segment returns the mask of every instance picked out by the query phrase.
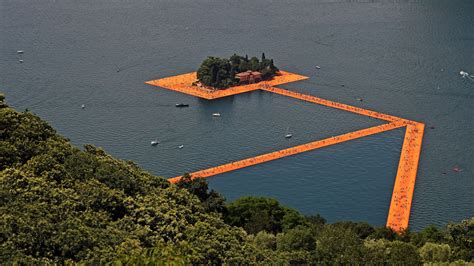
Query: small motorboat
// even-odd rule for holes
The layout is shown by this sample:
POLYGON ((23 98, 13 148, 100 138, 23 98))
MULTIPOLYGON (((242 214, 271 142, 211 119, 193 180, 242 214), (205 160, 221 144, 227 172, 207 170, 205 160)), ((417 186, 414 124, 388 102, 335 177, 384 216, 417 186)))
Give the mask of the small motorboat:
POLYGON ((220 117, 222 115, 219 113, 213 113, 212 116, 216 117, 220 117))
POLYGON ((316 65, 315 67, 316 69, 320 69, 322 68, 318 65, 316 65))
POLYGON ((189 104, 180 103, 176 103, 178 104, 175 104, 175 106, 180 108, 183 107, 189 107, 189 104))
POLYGON ((22 50, 18 50, 17 53, 19 54, 23 54, 25 52, 22 50))
POLYGON ((363 102, 363 99, 361 98, 356 98, 358 101, 363 102))
POLYGON ((24 63, 24 61, 20 59, 18 62, 20 63, 24 63))
POLYGON ((180 145, 179 147, 178 145, 178 149, 183 149, 184 147, 184 145, 180 145))
POLYGON ((160 142, 157 140, 153 140, 155 141, 151 141, 151 145, 154 146, 158 145, 160 142))
POLYGON ((85 105, 83 103, 81 106, 82 109, 85 109, 85 105))
POLYGON ((288 131, 289 129, 289 127, 287 127, 286 134, 285 133, 285 138, 288 138, 286 139, 292 138, 292 133, 291 135, 288 131))
POLYGON ((457 166, 456 165, 453 169, 453 171, 458 173, 463 171, 463 169, 462 169, 457 166))

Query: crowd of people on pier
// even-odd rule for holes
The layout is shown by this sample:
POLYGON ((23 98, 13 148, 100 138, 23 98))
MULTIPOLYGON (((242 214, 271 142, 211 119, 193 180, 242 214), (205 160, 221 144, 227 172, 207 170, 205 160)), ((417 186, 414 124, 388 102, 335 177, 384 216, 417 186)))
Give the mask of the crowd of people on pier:
POLYGON ((406 228, 408 224, 409 215, 411 207, 412 196, 415 180, 421 145, 421 136, 420 125, 412 122, 408 124, 404 142, 403 145, 401 159, 398 170, 396 182, 392 198, 392 201, 389 213, 389 217, 387 223, 391 228, 406 228))

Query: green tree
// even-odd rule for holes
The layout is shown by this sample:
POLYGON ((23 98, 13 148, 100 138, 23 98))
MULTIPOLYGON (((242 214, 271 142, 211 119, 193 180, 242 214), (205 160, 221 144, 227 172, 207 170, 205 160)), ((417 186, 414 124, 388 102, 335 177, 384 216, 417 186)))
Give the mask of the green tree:
POLYGON ((255 246, 259 247, 263 249, 268 249, 275 250, 276 248, 277 243, 277 239, 275 235, 274 234, 268 233, 265 231, 259 231, 255 236, 253 240, 255 245, 255 246))
POLYGON ((363 247, 362 242, 352 230, 346 229, 331 225, 326 225, 316 239, 316 251, 313 256, 314 263, 331 264, 338 264, 357 265, 363 263, 363 247))
POLYGON ((351 230, 355 233, 356 233, 359 238, 364 239, 371 235, 375 232, 375 229, 367 223, 365 222, 354 222, 346 221, 342 222, 337 222, 332 225, 343 229, 347 229, 351 230))
POLYGON ((250 70, 255 71, 259 71, 260 69, 260 65, 259 61, 257 57, 252 57, 250 60, 250 70))
POLYGON ((470 261, 474 260, 474 216, 469 220, 464 220, 460 223, 456 224, 448 224, 446 231, 449 241, 450 246, 453 250, 453 257, 456 259, 460 259, 466 261, 470 261))
POLYGON ((312 251, 315 247, 315 240, 312 233, 311 229, 307 227, 303 226, 298 226, 285 232, 277 235, 277 249, 280 251, 286 251, 301 250, 312 251))
POLYGON ((445 233, 433 225, 431 225, 424 228, 419 232, 414 234, 413 235, 411 239, 411 243, 418 247, 424 246, 423 245, 428 242, 439 243, 441 243, 446 242, 445 237, 445 233))
POLYGON ((187 173, 182 176, 182 178, 175 185, 180 188, 185 189, 189 192, 197 197, 201 202, 206 212, 215 212, 224 214, 228 211, 225 206, 225 198, 214 190, 209 191, 208 184, 206 180, 201 178, 192 179, 192 177, 187 173))
POLYGON ((422 265, 421 258, 417 252, 416 247, 411 244, 402 242, 397 240, 398 241, 393 241, 390 245, 388 258, 387 259, 387 263, 390 265, 422 265))
POLYGON ((379 228, 375 228, 373 233, 368 236, 372 239, 386 239, 391 241, 397 239, 397 233, 392 230, 391 228, 385 227, 377 227, 379 228))
POLYGON ((449 245, 447 244, 439 244, 431 243, 427 242, 429 243, 424 244, 424 246, 419 249, 419 252, 422 259, 425 263, 428 262, 445 262, 449 261, 451 254, 451 249, 449 245))
POLYGON ((261 231, 265 231, 273 233, 281 232, 283 228, 283 220, 286 214, 290 211, 280 205, 279 202, 274 199, 261 197, 242 197, 227 205, 228 213, 225 218, 225 220, 228 224, 244 228, 249 234, 255 234, 261 231))
POLYGON ((376 240, 370 239, 366 239, 364 242, 363 257, 364 255, 364 264, 369 265, 386 265, 387 263, 386 262, 388 259, 389 252, 388 247, 390 244, 389 240, 381 239, 376 240))

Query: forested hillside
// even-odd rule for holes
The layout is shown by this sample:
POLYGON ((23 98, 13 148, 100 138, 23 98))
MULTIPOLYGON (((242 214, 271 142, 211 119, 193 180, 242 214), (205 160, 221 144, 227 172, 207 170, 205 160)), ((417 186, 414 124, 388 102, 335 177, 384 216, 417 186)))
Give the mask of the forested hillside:
POLYGON ((82 150, 74 147, 45 122, 30 112, 18 112, 4 104, 4 97, 0 97, 0 261, 4 263, 22 262, 29 264, 36 262, 53 263, 75 262, 96 263, 162 264, 167 263, 187 264, 191 263, 284 264, 334 263, 351 264, 390 264, 413 265, 429 262, 457 262, 461 265, 474 259, 474 218, 442 229, 429 227, 417 233, 407 231, 399 236, 385 227, 375 228, 366 223, 344 222, 329 224, 320 215, 304 216, 295 210, 282 206, 275 199, 256 197, 244 197, 228 204, 216 191, 209 191, 205 180, 190 180, 189 176, 174 186, 164 179, 151 175, 132 162, 115 159, 99 148, 87 144, 82 150))

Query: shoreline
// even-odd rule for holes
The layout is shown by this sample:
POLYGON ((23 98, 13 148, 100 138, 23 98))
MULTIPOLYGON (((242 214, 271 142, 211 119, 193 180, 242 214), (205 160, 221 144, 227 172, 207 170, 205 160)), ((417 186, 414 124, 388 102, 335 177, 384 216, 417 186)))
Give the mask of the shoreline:
MULTIPOLYGON (((274 86, 309 78, 307 77, 280 70, 281 75, 269 81, 264 81, 253 84, 236 86, 225 89, 212 91, 208 89, 190 85, 197 77, 195 72, 144 82, 148 84, 210 100, 257 90, 274 93, 304 101, 381 120, 387 121, 388 123, 347 133, 340 135, 264 154, 190 173, 192 179, 209 177, 274 160, 325 147, 402 127, 406 127, 405 137, 402 146, 399 163, 388 212, 386 226, 398 233, 401 233, 408 228, 419 160, 421 152, 422 139, 424 134, 424 124, 362 108, 324 99, 314 96, 278 88, 274 86)), ((171 183, 180 182, 182 175, 167 179, 171 183)))

